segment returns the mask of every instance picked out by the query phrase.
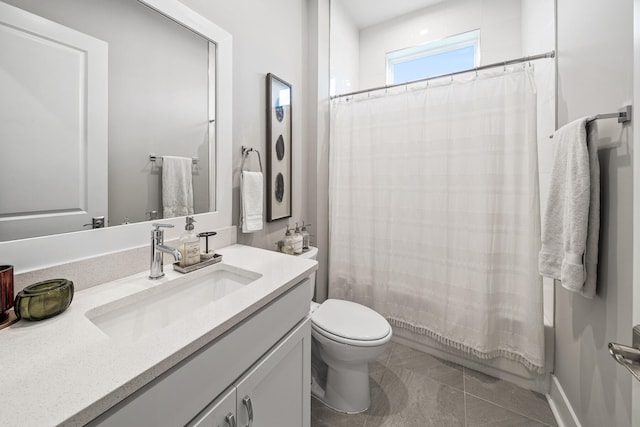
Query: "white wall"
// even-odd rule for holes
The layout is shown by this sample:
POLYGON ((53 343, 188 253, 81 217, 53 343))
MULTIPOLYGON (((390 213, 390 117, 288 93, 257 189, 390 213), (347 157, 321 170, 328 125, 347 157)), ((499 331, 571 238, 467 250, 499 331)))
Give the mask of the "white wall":
MULTIPOLYGON (((228 31, 233 37, 233 167, 234 172, 233 213, 234 224, 238 224, 239 208, 239 174, 242 145, 259 149, 266 167, 266 73, 272 73, 291 84, 293 101, 293 122, 292 149, 293 155, 292 218, 266 223, 263 231, 245 235, 239 231, 238 243, 269 249, 275 249, 276 242, 283 237, 286 224, 293 224, 309 218, 305 207, 307 180, 306 154, 308 149, 306 104, 308 96, 307 85, 307 51, 308 7, 306 1, 292 0, 274 0, 267 2, 259 0, 249 0, 241 3, 224 0, 182 0, 182 2, 228 31)), ((257 170, 257 162, 254 155, 248 169, 257 170)))
POLYGON ((359 30, 350 15, 344 7, 341 0, 332 0, 330 10, 330 45, 335 47, 331 52, 330 75, 330 94, 332 95, 348 93, 357 90, 358 86, 359 72, 359 58, 360 54, 359 37, 359 30))
POLYGON ((359 89, 381 86, 386 84, 386 53, 440 39, 465 32, 481 28, 481 65, 521 57, 521 18, 520 1, 508 0, 452 0, 435 5, 362 30, 360 34, 360 68, 359 89), (429 32, 420 34, 425 28, 429 32))
POLYGON ((521 0, 522 51, 522 56, 530 56, 546 52, 555 48, 555 20, 548 17, 555 16, 555 0, 521 0))
MULTIPOLYGON (((632 165, 630 152, 633 148, 631 127, 623 127, 614 120, 598 121, 599 143, 606 145, 617 145, 618 148, 601 150, 599 155, 601 166, 601 219, 598 294, 593 301, 556 287, 556 344, 555 373, 582 426, 587 427, 613 426, 624 427, 631 425, 631 376, 611 358, 607 350, 608 341, 630 343, 632 320, 632 229, 632 165)), ((558 69, 559 77, 558 124, 562 125, 577 118, 598 113, 614 112, 623 105, 631 102, 633 93, 633 2, 622 0, 557 0, 558 16, 558 69)))
POLYGON ((307 153, 307 207, 313 227, 312 236, 312 242, 318 249, 317 259, 319 264, 316 276, 315 300, 322 303, 327 297, 328 255, 328 162, 329 137, 330 39, 330 12, 333 2, 329 0, 309 0, 309 44, 308 48, 309 56, 308 80, 310 89, 307 108, 309 112, 309 149, 307 153))
MULTIPOLYGON (((553 140, 548 137, 555 131, 556 122, 556 70, 555 61, 551 59, 546 59, 534 62, 534 74, 537 91, 538 130, 538 155, 540 190, 540 204, 541 212, 545 212, 548 193, 548 187, 553 159, 553 140)), ((539 54, 555 50, 555 0, 522 0, 521 6, 522 44, 522 55, 527 56, 539 54)), ((543 278, 544 310, 545 324, 549 326, 553 325, 554 294, 553 279, 543 278)), ((547 366, 551 367, 553 361, 547 361, 547 366)))

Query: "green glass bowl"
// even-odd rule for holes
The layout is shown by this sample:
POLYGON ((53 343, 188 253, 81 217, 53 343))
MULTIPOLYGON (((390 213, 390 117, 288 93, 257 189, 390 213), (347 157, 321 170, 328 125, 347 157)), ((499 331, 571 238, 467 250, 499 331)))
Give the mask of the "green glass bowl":
POLYGON ((14 311, 18 319, 23 319, 35 321, 42 320, 52 317, 61 313, 67 309, 73 299, 74 289, 73 282, 66 279, 54 279, 36 283, 28 286, 18 293, 14 302, 14 311))

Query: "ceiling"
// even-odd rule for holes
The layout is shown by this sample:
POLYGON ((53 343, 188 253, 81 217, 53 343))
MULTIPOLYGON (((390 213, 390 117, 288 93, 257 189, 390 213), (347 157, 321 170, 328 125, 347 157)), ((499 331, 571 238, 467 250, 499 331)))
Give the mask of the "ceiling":
POLYGON ((361 29, 383 22, 408 13, 439 3, 446 0, 344 0, 340 0, 343 6, 351 16, 356 26, 361 29))

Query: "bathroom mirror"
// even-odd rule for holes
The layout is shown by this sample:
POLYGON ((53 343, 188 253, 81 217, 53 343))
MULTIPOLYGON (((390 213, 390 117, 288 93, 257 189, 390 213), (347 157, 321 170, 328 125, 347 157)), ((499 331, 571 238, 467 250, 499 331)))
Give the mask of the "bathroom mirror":
MULTIPOLYGON (((215 134, 216 138, 215 153, 215 161, 209 160, 210 183, 215 183, 215 211, 195 215, 200 230, 222 230, 232 225, 232 49, 232 36, 209 19, 213 14, 205 8, 205 16, 191 9, 178 0, 138 0, 216 44, 216 66, 215 71, 216 93, 215 100, 216 110, 215 134)), ((150 222, 140 222, 121 226, 76 232, 57 234, 50 234, 40 237, 6 241, 0 241, 0 258, 4 263, 14 265, 17 274, 53 265, 57 265, 148 245, 151 227, 150 222)), ((184 227, 184 217, 161 220, 175 227, 165 231, 165 241, 169 241, 178 237, 184 227)), ((7 4, 0 2, 0 6, 7 4)))
POLYGON ((94 228, 92 218, 104 216, 104 226, 110 226, 162 218, 162 155, 192 157, 193 205, 195 214, 216 211, 221 182, 216 177, 216 156, 220 142, 216 106, 216 77, 217 41, 170 15, 181 8, 171 1, 103 0, 6 0, 5 3, 52 22, 53 29, 38 28, 39 35, 28 28, 21 32, 10 24, 0 26, 2 51, 13 55, 14 60, 5 55, 0 82, 4 93, 11 93, 0 105, 0 135, 5 151, 0 162, 0 186, 3 202, 0 206, 0 242, 94 228))

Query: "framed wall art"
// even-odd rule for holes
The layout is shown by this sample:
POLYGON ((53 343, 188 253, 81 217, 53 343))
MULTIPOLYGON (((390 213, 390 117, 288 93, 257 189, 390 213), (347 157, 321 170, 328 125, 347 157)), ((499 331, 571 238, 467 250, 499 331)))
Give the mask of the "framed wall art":
POLYGON ((292 89, 290 84, 270 73, 266 76, 267 88, 267 218, 269 222, 292 216, 292 203, 291 199, 292 189, 292 89))

